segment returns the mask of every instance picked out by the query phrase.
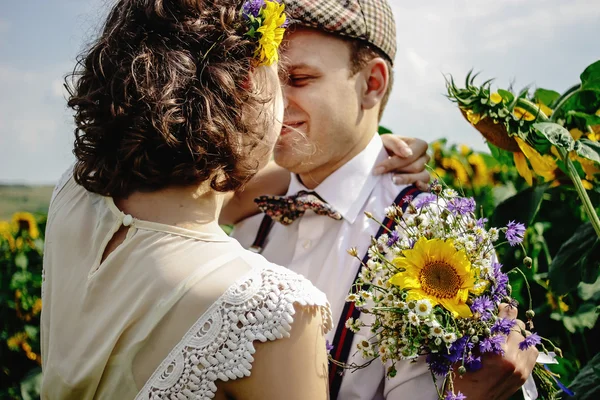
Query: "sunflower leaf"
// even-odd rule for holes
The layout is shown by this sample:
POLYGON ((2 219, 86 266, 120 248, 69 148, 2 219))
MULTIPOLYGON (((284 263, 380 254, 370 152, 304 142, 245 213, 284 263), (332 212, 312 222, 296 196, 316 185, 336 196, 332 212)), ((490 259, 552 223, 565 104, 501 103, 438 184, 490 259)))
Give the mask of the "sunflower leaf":
POLYGON ((562 245, 553 259, 549 269, 549 275, 550 285, 553 292, 560 295, 565 294, 577 288, 583 277, 588 284, 592 275, 598 276, 598 269, 600 265, 599 242, 592 226, 591 223, 586 223, 578 228, 570 239, 562 245))
POLYGON ((534 99, 538 102, 543 104, 549 107, 554 101, 560 97, 560 95, 558 92, 541 88, 539 88, 535 91, 534 95, 534 99))
POLYGON ((592 126, 596 125, 600 125, 600 116, 576 111, 568 111, 566 115, 567 115, 567 122, 570 123, 574 120, 581 121, 583 125, 588 125, 592 126))
POLYGON ((592 141, 586 138, 583 138, 575 142, 574 148, 575 152, 581 157, 595 162, 600 164, 600 143, 592 141))
POLYGON ((575 142, 568 130, 559 124, 547 122, 543 122, 539 123, 536 123, 533 125, 537 133, 542 136, 548 141, 552 144, 558 147, 566 149, 568 151, 573 151, 575 144, 575 142))
POLYGON ((498 89, 498 94, 502 97, 503 101, 505 104, 509 104, 513 102, 514 98, 514 95, 509 91, 501 89, 498 89))
POLYGON ((544 194, 549 185, 545 184, 528 188, 505 200, 498 205, 490 219, 491 226, 506 226, 508 222, 514 220, 523 223, 527 226, 531 223, 537 214, 542 202, 544 194))
POLYGON ((599 60, 588 66, 580 76, 582 84, 581 86, 581 90, 586 91, 593 91, 600 92, 600 60, 599 60))

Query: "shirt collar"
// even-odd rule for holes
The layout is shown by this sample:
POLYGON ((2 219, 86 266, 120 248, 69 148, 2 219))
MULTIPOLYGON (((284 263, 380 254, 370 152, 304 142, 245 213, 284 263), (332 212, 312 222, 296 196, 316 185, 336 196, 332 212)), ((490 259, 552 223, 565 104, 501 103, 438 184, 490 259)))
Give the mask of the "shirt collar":
MULTIPOLYGON (((376 165, 385 160, 388 156, 381 139, 378 134, 375 134, 365 149, 329 176, 313 190, 337 211, 350 223, 354 223, 359 213, 362 209, 381 176, 375 176, 372 171, 376 165)), ((302 190, 310 191, 300 181, 296 174, 292 174, 287 194, 292 196, 302 190)))

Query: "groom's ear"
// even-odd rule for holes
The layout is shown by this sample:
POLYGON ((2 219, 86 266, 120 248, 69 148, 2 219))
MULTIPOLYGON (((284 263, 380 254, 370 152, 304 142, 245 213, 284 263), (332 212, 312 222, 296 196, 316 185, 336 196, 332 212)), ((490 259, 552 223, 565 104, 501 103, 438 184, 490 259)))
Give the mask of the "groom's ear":
POLYGON ((386 93, 390 78, 390 72, 387 64, 383 58, 377 57, 371 60, 362 68, 361 72, 362 82, 361 105, 363 109, 371 109, 380 104, 386 93))

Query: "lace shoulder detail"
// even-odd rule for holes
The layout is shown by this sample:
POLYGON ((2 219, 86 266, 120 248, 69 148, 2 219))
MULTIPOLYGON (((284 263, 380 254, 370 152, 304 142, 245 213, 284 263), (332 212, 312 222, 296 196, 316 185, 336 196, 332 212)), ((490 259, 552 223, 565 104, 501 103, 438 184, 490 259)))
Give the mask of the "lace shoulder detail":
POLYGON ((212 399, 217 391, 216 380, 228 381, 250 376, 255 349, 253 344, 256 340, 263 342, 289 337, 292 327, 295 303, 305 306, 313 306, 321 308, 324 325, 324 334, 333 328, 330 309, 325 295, 311 284, 307 279, 284 268, 274 265, 256 267, 229 288, 190 329, 179 343, 162 362, 138 394, 135 399, 212 399))

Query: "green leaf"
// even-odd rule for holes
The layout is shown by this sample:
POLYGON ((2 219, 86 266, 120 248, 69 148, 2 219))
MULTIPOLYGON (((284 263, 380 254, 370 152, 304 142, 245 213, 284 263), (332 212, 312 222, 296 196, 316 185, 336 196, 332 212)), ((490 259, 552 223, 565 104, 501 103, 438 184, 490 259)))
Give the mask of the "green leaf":
POLYGON ((26 325, 25 324, 24 329, 27 334, 29 338, 37 338, 39 334, 39 327, 31 325, 26 325))
POLYGON ((579 91, 567 99, 563 107, 562 108, 563 112, 574 111, 579 111, 590 114, 594 114, 600 106, 600 92, 590 91, 579 91))
POLYGON ((596 269, 596 277, 597 275, 597 269, 600 262, 598 252, 599 242, 591 223, 588 222, 578 228, 568 241, 567 241, 560 247, 549 268, 549 274, 550 286, 553 292, 560 295, 565 294, 575 289, 581 281, 583 270, 596 269))
POLYGON ((582 282, 578 286, 578 293, 580 298, 585 301, 591 300, 597 302, 600 298, 600 276, 595 282, 590 284, 582 282))
POLYGON ((42 370, 38 367, 28 372, 24 379, 20 383, 20 390, 23 400, 30 400, 39 399, 40 397, 42 378, 42 370))
POLYGON ((571 333, 582 332, 587 328, 590 329, 594 328, 595 325, 598 318, 598 308, 595 304, 589 303, 585 303, 578 309, 575 315, 571 316, 563 316, 562 321, 566 329, 571 333))
POLYGON ((556 123, 546 122, 540 122, 533 125, 539 135, 541 135, 551 143, 556 146, 565 149, 569 151, 573 150, 575 143, 573 138, 567 129, 560 125, 556 123))
POLYGON ((502 97, 503 101, 505 104, 509 104, 513 102, 514 98, 514 95, 509 91, 504 90, 502 89, 498 89, 498 94, 502 97))
POLYGON ((600 353, 598 353, 589 361, 587 365, 582 368, 569 387, 575 394, 573 397, 566 397, 571 400, 596 400, 600 398, 600 376, 598 376, 596 371, 600 368, 600 353))
POLYGON ((543 197, 548 185, 541 185, 528 188, 522 191, 502 202, 498 205, 490 219, 490 225, 499 227, 506 226, 508 222, 513 220, 524 223, 527 227, 533 221, 542 203, 543 197))
POLYGON ((569 122, 574 119, 582 122, 581 125, 590 125, 588 126, 600 125, 600 116, 594 114, 590 114, 582 112, 574 111, 567 112, 567 117, 569 122))
POLYGON ((581 90, 592 91, 596 91, 600 92, 600 59, 586 68, 580 77, 582 83, 581 90))
POLYGON ((544 89, 543 88, 539 88, 535 91, 534 95, 534 99, 538 102, 543 104, 549 107, 554 101, 560 97, 560 93, 556 92, 556 91, 544 89))
POLYGON ((383 126, 379 126, 378 129, 378 133, 379 135, 386 134, 391 134, 392 132, 391 130, 383 126))
POLYGON ((575 142, 574 149, 579 156, 597 163, 600 163, 600 143, 592 141, 586 138, 583 138, 575 142))
POLYGON ((22 269, 24 270, 27 269, 28 265, 28 260, 27 256, 23 253, 19 253, 15 258, 15 265, 16 265, 22 269))

